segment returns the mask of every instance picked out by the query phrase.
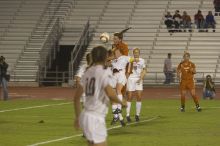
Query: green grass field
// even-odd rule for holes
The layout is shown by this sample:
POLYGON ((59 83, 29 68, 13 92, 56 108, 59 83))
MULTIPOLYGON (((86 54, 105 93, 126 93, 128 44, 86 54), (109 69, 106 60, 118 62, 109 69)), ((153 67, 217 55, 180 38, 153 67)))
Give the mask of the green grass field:
MULTIPOLYGON (((108 130, 108 145, 111 146, 220 146, 220 100, 201 100, 201 106, 204 110, 200 113, 194 110, 193 100, 187 100, 186 107, 186 112, 184 113, 179 112, 179 100, 175 99, 145 99, 143 102, 141 117, 142 123, 138 123, 124 127, 108 130), (154 120, 143 122, 145 120, 155 118, 154 120)), ((61 100, 57 101, 45 99, 33 100, 18 99, 16 100, 8 101, 6 102, 0 101, 0 146, 24 146, 31 145, 38 143, 62 138, 67 137, 67 139, 57 141, 41 145, 50 146, 82 146, 87 145, 85 139, 80 136, 75 136, 81 133, 80 131, 76 131, 73 127, 73 120, 74 116, 73 105, 70 101, 61 100), (40 107, 43 105, 49 105, 47 106, 40 107)), ((109 113, 107 119, 108 128, 113 127, 109 125, 112 118, 111 112, 109 113)), ((132 109, 132 119, 134 120, 135 105, 133 102, 132 109)))

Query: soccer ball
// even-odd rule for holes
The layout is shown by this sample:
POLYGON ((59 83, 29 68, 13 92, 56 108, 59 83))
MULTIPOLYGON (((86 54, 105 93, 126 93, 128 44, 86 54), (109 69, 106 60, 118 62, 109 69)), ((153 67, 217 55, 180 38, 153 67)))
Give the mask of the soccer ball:
POLYGON ((107 43, 109 41, 110 37, 109 33, 105 32, 100 35, 100 39, 103 43, 107 43))

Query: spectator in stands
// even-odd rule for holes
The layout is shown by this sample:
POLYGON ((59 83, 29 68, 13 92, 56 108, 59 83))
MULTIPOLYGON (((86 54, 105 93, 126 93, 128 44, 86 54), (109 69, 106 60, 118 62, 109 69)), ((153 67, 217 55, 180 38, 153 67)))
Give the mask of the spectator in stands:
POLYGON ((204 18, 202 14, 201 10, 198 10, 197 14, 194 15, 194 20, 197 27, 198 30, 199 28, 199 32, 202 32, 204 27, 204 18))
POLYGON ((172 33, 173 17, 170 12, 166 12, 168 13, 165 15, 165 21, 164 22, 168 30, 168 32, 172 33))
MULTIPOLYGON (((215 11, 216 12, 220 12, 220 0, 214 0, 213 5, 214 3, 215 11)), ((217 16, 217 13, 214 14, 217 16)))
POLYGON ((203 93, 203 99, 213 99, 215 96, 216 95, 215 92, 214 81, 213 83, 212 79, 210 75, 207 75, 205 81, 204 80, 203 93))
POLYGON ((2 85, 3 93, 2 91, 3 95, 3 100, 8 100, 8 96, 7 83, 9 81, 9 77, 11 76, 7 75, 7 71, 8 65, 5 61, 5 57, 3 56, 1 56, 0 59, 0 85, 2 85))
POLYGON ((184 30, 184 32, 186 32, 186 28, 190 30, 188 31, 191 32, 191 19, 189 15, 188 15, 186 11, 184 11, 182 17, 182 23, 184 30))
POLYGON ((164 60, 164 66, 163 71, 165 75, 165 80, 164 84, 170 84, 172 80, 173 76, 172 62, 171 59, 172 54, 170 53, 168 53, 168 57, 164 60))
POLYGON ((181 32, 180 28, 179 30, 181 21, 182 18, 180 14, 179 15, 179 10, 176 10, 174 15, 173 16, 174 23, 175 27, 176 30, 174 31, 176 31, 179 32, 177 31, 181 32))
POLYGON ((212 11, 209 11, 207 16, 206 17, 206 23, 205 24, 206 32, 208 32, 208 28, 211 27, 213 28, 213 32, 215 32, 215 26, 216 22, 212 13, 212 11))

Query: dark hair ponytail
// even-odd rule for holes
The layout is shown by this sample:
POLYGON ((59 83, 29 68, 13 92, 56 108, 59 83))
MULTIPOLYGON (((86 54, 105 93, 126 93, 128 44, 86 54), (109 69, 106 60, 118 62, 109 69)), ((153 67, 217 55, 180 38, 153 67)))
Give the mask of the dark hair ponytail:
POLYGON ((102 46, 96 46, 98 47, 94 47, 91 52, 92 60, 93 63, 92 64, 101 62, 105 62, 106 61, 108 52, 106 48, 102 46))
POLYGON ((114 36, 116 36, 120 39, 122 40, 123 38, 123 34, 129 30, 130 29, 132 28, 130 27, 129 27, 125 29, 120 32, 118 32, 114 33, 114 36))

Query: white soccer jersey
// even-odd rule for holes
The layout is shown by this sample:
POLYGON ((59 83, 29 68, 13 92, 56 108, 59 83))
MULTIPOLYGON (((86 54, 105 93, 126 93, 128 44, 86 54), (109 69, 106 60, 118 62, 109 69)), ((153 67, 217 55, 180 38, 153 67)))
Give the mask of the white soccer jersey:
POLYGON ((128 56, 123 56, 125 55, 119 57, 119 58, 112 60, 112 68, 115 69, 121 70, 125 71, 127 63, 131 62, 130 61, 130 57, 128 56))
POLYGON ((75 76, 82 78, 82 77, 86 70, 87 66, 87 64, 85 64, 81 66, 80 67, 76 75, 75 76))
POLYGON ((83 77, 82 78, 81 83, 83 87, 84 91, 86 95, 85 99, 84 108, 85 112, 92 112, 96 114, 97 114, 97 116, 105 117, 108 111, 108 107, 109 99, 106 94, 104 90, 107 85, 110 85, 112 78, 112 70, 111 72, 110 68, 106 69, 104 69, 104 67, 100 65, 96 66, 93 66, 86 70, 86 71, 83 77))
POLYGON ((141 73, 144 68, 146 67, 145 62, 145 60, 141 58, 139 58, 139 62, 133 62, 133 67, 132 74, 130 74, 130 77, 135 78, 140 78, 141 73))

